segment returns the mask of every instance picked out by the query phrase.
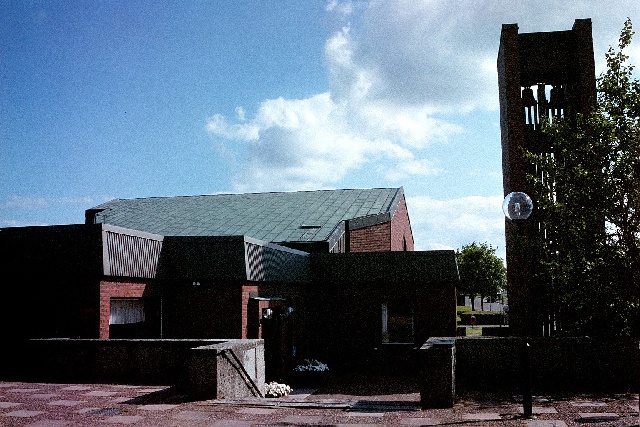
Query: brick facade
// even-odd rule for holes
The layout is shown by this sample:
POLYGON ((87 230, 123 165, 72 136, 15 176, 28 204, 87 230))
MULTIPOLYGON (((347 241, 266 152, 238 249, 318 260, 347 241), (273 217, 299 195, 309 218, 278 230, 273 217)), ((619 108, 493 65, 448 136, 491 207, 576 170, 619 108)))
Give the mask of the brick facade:
POLYGON ((414 243, 409 216, 404 196, 398 206, 391 222, 391 251, 414 251, 414 243))
POLYGON ((259 319, 254 318, 257 317, 256 313, 250 313, 250 294, 253 292, 258 292, 258 285, 242 285, 242 314, 241 337, 242 339, 253 338, 258 338, 256 328, 256 322, 259 322, 259 319))
POLYGON ((112 281, 100 281, 100 301, 99 330, 99 339, 109 339, 110 303, 111 298, 142 298, 147 288, 147 284, 145 283, 118 282, 112 281))
POLYGON ((377 252, 400 251, 414 251, 414 242, 407 208, 404 196, 403 196, 395 211, 391 221, 350 231, 350 252, 377 252))
POLYGON ((350 231, 350 243, 349 248, 350 252, 387 252, 391 250, 391 222, 385 223, 350 231))

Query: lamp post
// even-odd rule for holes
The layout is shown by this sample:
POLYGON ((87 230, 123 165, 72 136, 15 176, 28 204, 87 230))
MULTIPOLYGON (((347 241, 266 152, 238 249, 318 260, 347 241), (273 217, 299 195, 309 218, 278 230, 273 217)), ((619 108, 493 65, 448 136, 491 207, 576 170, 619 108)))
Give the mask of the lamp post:
MULTIPOLYGON (((523 398, 523 417, 528 418, 533 418, 532 409, 531 373, 530 356, 530 346, 528 338, 527 327, 521 327, 521 348, 520 350, 522 374, 522 381, 521 386, 523 398)), ((502 208, 506 218, 512 221, 519 221, 528 219, 533 210, 533 203, 530 197, 526 193, 520 192, 511 192, 505 198, 503 202, 502 208)), ((525 244, 529 243, 525 240, 525 244)))

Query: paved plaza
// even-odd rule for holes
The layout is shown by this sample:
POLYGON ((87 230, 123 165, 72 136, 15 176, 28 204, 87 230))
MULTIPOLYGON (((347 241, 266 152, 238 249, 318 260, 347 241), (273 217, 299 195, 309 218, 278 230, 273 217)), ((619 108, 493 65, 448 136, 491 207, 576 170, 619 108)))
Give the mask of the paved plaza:
POLYGON ((276 399, 214 400, 193 400, 171 387, 92 384, 61 384, 14 382, 0 382, 0 426, 19 426, 42 427, 119 425, 154 426, 368 426, 372 425, 405 426, 452 425, 467 426, 639 426, 638 394, 602 395, 577 395, 561 397, 535 397, 533 408, 535 419, 523 419, 517 397, 497 399, 486 396, 465 396, 451 409, 420 410, 418 393, 373 394, 361 395, 332 393, 319 395, 312 390, 296 390, 285 398, 276 399))

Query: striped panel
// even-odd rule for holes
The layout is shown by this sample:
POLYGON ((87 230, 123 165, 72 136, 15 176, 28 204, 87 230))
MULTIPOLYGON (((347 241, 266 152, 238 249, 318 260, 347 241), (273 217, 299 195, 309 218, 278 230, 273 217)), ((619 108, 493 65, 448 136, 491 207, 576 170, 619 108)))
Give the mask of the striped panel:
POLYGON ((245 241, 245 245, 247 264, 247 279, 251 281, 285 282, 306 280, 308 264, 308 256, 279 249, 270 245, 263 245, 252 242, 245 241))
POLYGON ((107 261, 105 264, 106 268, 105 274, 111 276, 126 277, 155 278, 162 247, 162 241, 118 232, 108 231, 105 230, 104 235, 105 240, 107 261))

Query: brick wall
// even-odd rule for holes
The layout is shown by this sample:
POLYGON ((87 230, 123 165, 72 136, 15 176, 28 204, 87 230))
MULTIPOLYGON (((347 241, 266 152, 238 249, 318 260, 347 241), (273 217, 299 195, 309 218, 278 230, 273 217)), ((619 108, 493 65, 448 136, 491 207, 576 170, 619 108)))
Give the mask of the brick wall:
POLYGON ((409 216, 404 196, 398 206, 391 222, 391 250, 394 251, 414 251, 414 243, 409 216))
POLYGON ((104 339, 109 339, 110 298, 141 298, 145 292, 148 284, 142 283, 121 282, 107 281, 100 281, 100 304, 99 327, 99 338, 104 339))
POLYGON ((414 251, 414 242, 407 208, 405 200, 403 196, 390 222, 385 223, 353 230, 350 231, 350 252, 376 252, 399 251, 405 250, 410 251, 414 251))
POLYGON ((351 252, 385 252, 391 250, 391 222, 385 223, 350 231, 350 245, 349 247, 351 252))
MULTIPOLYGON (((254 317, 259 316, 256 313, 249 313, 250 293, 254 292, 258 292, 258 286, 254 285, 242 285, 242 310, 241 339, 247 339, 250 335, 252 339, 253 338, 258 338, 256 331, 254 331, 257 325, 255 324, 257 320, 259 323, 259 318, 257 319, 254 317), (253 316, 250 320, 249 318, 250 314, 253 316), (253 329, 250 333, 249 329, 253 329)), ((260 312, 262 310, 257 310, 260 312)))
MULTIPOLYGON (((625 337, 538 337, 529 339, 530 347, 531 378, 533 391, 538 393, 577 392, 583 393, 596 392, 614 393, 636 391, 640 380, 640 352, 637 338, 625 337)), ((456 391, 459 395, 480 390, 484 392, 499 391, 505 393, 517 393, 521 386, 522 340, 516 337, 495 338, 491 337, 465 337, 456 339, 456 391)))

